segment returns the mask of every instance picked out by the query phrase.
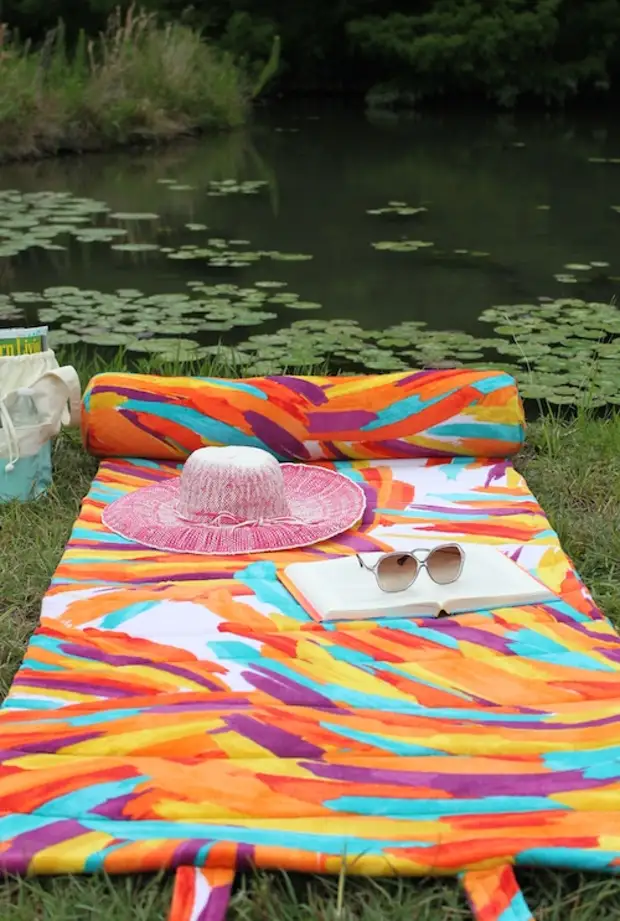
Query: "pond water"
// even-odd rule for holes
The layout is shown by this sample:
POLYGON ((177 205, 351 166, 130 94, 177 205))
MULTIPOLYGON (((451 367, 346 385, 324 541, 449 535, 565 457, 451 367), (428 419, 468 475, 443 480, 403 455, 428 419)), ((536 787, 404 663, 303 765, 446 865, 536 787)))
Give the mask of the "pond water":
POLYGON ((314 106, 262 110, 247 130, 153 150, 71 158, 0 167, 0 326, 43 320, 59 332, 57 343, 85 341, 98 348, 128 342, 138 355, 154 351, 172 357, 172 338, 181 340, 176 357, 202 356, 219 342, 241 345, 248 370, 260 371, 269 362, 320 361, 335 353, 339 366, 389 370, 418 364, 489 363, 541 371, 530 396, 556 394, 557 402, 571 402, 577 384, 595 360, 607 399, 620 391, 620 329, 613 303, 620 281, 620 159, 620 126, 612 117, 520 118, 459 115, 376 118, 343 106, 314 106))

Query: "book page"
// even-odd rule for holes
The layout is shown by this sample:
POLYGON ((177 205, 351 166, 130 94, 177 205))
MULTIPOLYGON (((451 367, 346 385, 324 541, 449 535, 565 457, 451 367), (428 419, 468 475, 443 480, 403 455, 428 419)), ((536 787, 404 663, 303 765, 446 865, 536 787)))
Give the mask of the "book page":
POLYGON ((508 557, 495 548, 479 545, 466 547, 466 557, 461 577, 454 583, 440 588, 439 596, 443 608, 449 613, 513 605, 521 603, 534 603, 555 599, 554 593, 508 557))
MULTIPOLYGON (((403 592, 387 593, 380 589, 373 574, 360 566, 355 556, 322 562, 293 564, 286 568, 286 575, 323 618, 339 616, 346 617, 357 611, 361 617, 370 613, 381 614, 390 610, 394 611, 406 608, 419 608, 420 612, 439 613, 440 603, 435 590, 439 587, 430 580, 422 580, 422 571, 415 585, 403 592), (420 580, 421 586, 416 585, 420 580)), ((380 554, 365 555, 373 563, 379 558, 380 554)))

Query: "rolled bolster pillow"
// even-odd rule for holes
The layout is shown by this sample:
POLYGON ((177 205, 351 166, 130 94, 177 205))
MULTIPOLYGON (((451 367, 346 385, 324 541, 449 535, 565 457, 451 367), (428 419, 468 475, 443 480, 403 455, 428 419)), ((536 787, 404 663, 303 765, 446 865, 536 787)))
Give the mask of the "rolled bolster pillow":
POLYGON ((414 371, 351 377, 270 376, 241 379, 170 377, 125 373, 103 373, 92 378, 85 393, 82 408, 82 432, 86 449, 95 456, 130 456, 162 460, 182 460, 199 447, 214 445, 249 445, 266 449, 281 460, 329 460, 464 456, 477 457, 506 457, 517 452, 524 441, 524 415, 515 380, 505 372, 464 369, 414 371))

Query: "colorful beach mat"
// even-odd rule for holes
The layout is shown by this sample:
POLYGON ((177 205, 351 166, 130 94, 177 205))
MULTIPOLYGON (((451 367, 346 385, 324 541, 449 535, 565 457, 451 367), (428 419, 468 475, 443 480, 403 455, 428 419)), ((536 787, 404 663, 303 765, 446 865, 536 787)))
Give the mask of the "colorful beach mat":
POLYGON ((24 874, 177 871, 170 921, 223 920, 235 872, 255 868, 369 875, 450 875, 460 878, 478 921, 524 921, 532 916, 518 888, 513 868, 545 866, 616 873, 620 867, 620 639, 578 578, 539 506, 506 456, 522 443, 523 421, 514 383, 504 375, 476 372, 424 372, 375 380, 279 379, 227 382, 103 375, 94 379, 85 398, 85 442, 107 457, 100 467, 42 607, 42 616, 0 714, 0 871, 24 874), (312 548, 253 557, 207 558, 160 553, 123 540, 105 529, 100 518, 106 503, 143 485, 178 476, 181 458, 201 443, 249 443, 249 439, 285 458, 307 452, 361 484, 368 507, 359 529, 312 548), (321 625, 313 623, 276 578, 277 568, 295 562, 443 539, 493 544, 543 580, 558 596, 554 603, 483 611, 439 620, 410 619, 321 625), (364 409, 353 427, 343 417, 348 398, 364 409), (278 407, 278 429, 263 425, 278 407))

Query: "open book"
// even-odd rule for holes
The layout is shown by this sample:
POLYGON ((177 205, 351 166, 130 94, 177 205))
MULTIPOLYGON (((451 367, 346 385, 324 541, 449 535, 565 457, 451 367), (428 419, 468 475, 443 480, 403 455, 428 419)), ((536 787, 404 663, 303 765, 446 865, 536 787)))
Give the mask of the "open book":
MULTIPOLYGON (((291 564, 278 574, 285 586, 313 619, 320 621, 373 619, 387 617, 438 617, 441 613, 454 614, 502 607, 539 603, 555 599, 556 595, 512 560, 493 547, 477 545, 464 545, 465 559, 462 574, 455 582, 447 585, 437 585, 422 567, 414 584, 402 592, 386 593, 379 588, 373 574, 360 566, 355 556, 323 561, 291 564)), ((372 566, 381 554, 363 554, 363 559, 372 566)))

